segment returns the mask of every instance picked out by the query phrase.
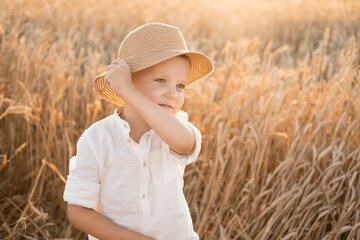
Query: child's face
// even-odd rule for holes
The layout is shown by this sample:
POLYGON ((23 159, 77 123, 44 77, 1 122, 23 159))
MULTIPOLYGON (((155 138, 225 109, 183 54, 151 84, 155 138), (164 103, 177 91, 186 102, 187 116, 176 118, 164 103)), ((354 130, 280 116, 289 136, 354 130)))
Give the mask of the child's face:
POLYGON ((184 103, 184 89, 187 83, 187 79, 190 69, 190 64, 188 60, 180 57, 175 57, 157 64, 153 66, 132 74, 132 79, 135 87, 144 95, 150 99, 150 100, 164 108, 172 114, 176 114, 180 110, 184 103))

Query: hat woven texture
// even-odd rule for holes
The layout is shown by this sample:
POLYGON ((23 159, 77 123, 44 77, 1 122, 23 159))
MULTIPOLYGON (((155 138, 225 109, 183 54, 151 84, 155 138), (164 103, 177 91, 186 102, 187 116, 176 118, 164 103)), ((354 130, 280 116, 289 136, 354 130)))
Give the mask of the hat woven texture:
MULTIPOLYGON (((136 72, 152 66, 156 64, 176 56, 184 54, 188 56, 190 60, 190 71, 188 77, 188 84, 200 79, 210 74, 213 70, 213 65, 210 59, 205 54, 195 51, 188 50, 186 43, 179 29, 176 27, 161 23, 147 23, 130 32, 124 39, 119 47, 118 56, 126 62, 130 68, 131 72, 136 72)), ((105 82, 104 78, 107 72, 105 72, 94 78, 93 82, 96 93, 101 97, 120 106, 124 106, 124 100, 116 94, 107 82, 105 82)))

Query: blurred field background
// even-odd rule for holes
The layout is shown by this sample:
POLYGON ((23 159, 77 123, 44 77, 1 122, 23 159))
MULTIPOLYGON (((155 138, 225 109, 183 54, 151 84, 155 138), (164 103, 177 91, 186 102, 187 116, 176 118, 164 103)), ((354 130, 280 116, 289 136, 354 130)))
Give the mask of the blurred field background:
POLYGON ((81 133, 94 122, 112 114, 115 106, 100 99, 92 89, 92 79, 104 69, 116 57, 118 46, 129 31, 146 22, 162 22, 178 26, 182 31, 190 49, 202 51, 212 58, 216 67, 212 76, 187 88, 185 109, 189 114, 190 118, 203 134, 202 152, 197 162, 187 167, 184 191, 193 217, 194 227, 202 239, 281 240, 300 239, 360 239, 360 57, 359 50, 360 28, 360 0, 346 0, 289 1, 281 0, 225 1, 205 0, 140 1, 110 0, 105 1, 25 0, 1 0, 0 8, 0 239, 49 239, 62 238, 85 239, 86 235, 69 225, 62 196, 68 170, 68 161, 76 152, 76 143, 81 133))

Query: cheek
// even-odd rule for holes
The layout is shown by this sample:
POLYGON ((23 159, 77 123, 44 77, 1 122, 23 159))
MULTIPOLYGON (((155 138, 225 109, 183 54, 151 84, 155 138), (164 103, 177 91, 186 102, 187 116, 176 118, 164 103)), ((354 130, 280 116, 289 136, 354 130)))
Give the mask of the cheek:
POLYGON ((181 94, 178 99, 179 110, 183 105, 184 103, 184 94, 181 94))
POLYGON ((148 84, 144 84, 145 83, 141 84, 136 84, 136 85, 134 84, 137 89, 138 90, 144 95, 153 100, 156 99, 157 94, 158 94, 157 92, 158 90, 152 86, 148 84))
POLYGON ((133 84, 136 89, 142 93, 146 92, 146 89, 143 83, 142 85, 141 82, 138 81, 133 81, 133 84))

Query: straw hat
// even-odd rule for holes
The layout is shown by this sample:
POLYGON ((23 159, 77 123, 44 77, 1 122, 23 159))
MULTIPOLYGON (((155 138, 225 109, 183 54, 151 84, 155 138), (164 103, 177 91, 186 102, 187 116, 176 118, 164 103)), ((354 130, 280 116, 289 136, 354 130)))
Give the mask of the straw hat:
MULTIPOLYGON (((184 54, 188 56, 190 60, 190 71, 188 77, 188 84, 189 84, 210 74, 213 70, 213 65, 210 59, 202 53, 188 50, 186 43, 179 29, 176 27, 161 23, 148 23, 137 28, 129 33, 122 42, 119 48, 118 57, 124 60, 130 68, 131 72, 136 72, 154 65, 170 58, 184 54)), ((107 82, 105 82, 104 78, 107 72, 104 72, 96 77, 93 81, 94 87, 98 95, 103 98, 120 106, 124 105, 124 100, 115 93, 107 82)))

